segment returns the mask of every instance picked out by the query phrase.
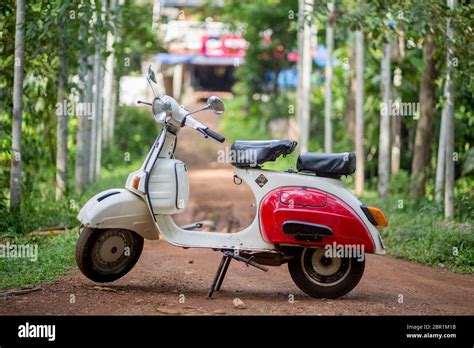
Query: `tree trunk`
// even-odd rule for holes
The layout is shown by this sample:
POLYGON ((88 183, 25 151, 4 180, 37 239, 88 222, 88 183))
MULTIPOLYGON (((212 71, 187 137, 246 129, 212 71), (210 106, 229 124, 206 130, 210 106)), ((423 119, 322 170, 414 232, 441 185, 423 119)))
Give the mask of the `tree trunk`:
MULTIPOLYGON (((98 34, 95 45, 95 51, 93 63, 93 82, 94 86, 93 105, 94 112, 92 122, 91 147, 91 153, 90 155, 91 159, 89 177, 89 182, 95 182, 100 171, 101 149, 101 133, 102 113, 101 104, 102 95, 101 91, 102 87, 102 70, 101 53, 103 46, 103 39, 102 35, 98 34)), ((97 14, 94 24, 96 26, 102 24, 105 7, 105 1, 101 0, 100 7, 96 8, 97 14)))
POLYGON ((79 61, 79 77, 81 85, 80 100, 79 105, 81 112, 77 115, 78 119, 78 125, 76 149, 75 178, 75 188, 78 193, 82 193, 88 182, 89 172, 89 165, 88 160, 90 153, 90 148, 88 144, 90 141, 90 121, 89 108, 90 95, 88 91, 90 83, 88 76, 89 74, 87 66, 87 57, 85 52, 81 51, 79 61))
MULTIPOLYGON (((85 181, 86 185, 91 183, 90 176, 91 169, 92 165, 91 157, 92 137, 92 131, 94 112, 94 106, 93 87, 94 77, 92 69, 88 69, 86 77, 86 93, 85 98, 87 113, 86 117, 85 137, 87 140, 85 146, 85 166, 86 164, 85 181)), ((88 56, 88 66, 93 66, 93 56, 88 56)))
POLYGON ((334 3, 330 2, 327 4, 328 8, 328 21, 326 29, 326 38, 327 58, 325 70, 325 116, 324 139, 324 148, 326 153, 332 153, 332 125, 331 120, 332 98, 332 89, 333 69, 332 58, 334 42, 334 3))
POLYGON ((355 176, 355 188, 356 194, 361 195, 364 190, 364 179, 365 161, 364 146, 363 142, 364 138, 364 112, 363 114, 364 99, 364 37, 362 32, 358 31, 355 34, 355 56, 356 54, 355 63, 356 67, 355 82, 355 149, 357 161, 355 176))
POLYGON ((300 100, 302 91, 301 92, 302 81, 303 77, 301 73, 302 69, 302 62, 301 55, 303 44, 303 37, 304 15, 304 0, 298 0, 298 13, 297 36, 297 46, 299 57, 297 64, 297 75, 298 81, 296 91, 296 101, 295 112, 294 116, 290 118, 289 122, 289 126, 288 135, 290 139, 294 139, 301 143, 300 138, 301 133, 300 124, 302 104, 300 100))
POLYGON ((299 59, 301 60, 300 71, 298 71, 300 85, 297 103, 300 105, 299 126, 300 135, 299 139, 301 152, 307 152, 309 148, 310 114, 311 79, 312 66, 311 47, 311 40, 312 36, 311 29, 311 24, 308 22, 313 11, 314 0, 300 0, 299 5, 304 9, 299 13, 303 12, 306 17, 303 23, 302 44, 299 48, 299 59))
POLYGON ((22 102, 23 90, 24 68, 24 34, 25 12, 25 0, 16 0, 16 20, 15 43, 14 79, 13 88, 13 108, 12 131, 12 142, 10 182, 10 209, 20 209, 21 184, 22 164, 21 154, 22 136, 22 102))
POLYGON ((67 99, 65 98, 68 72, 67 50, 65 46, 65 42, 63 37, 61 37, 59 51, 58 93, 57 100, 60 112, 56 114, 57 120, 57 141, 56 164, 56 200, 59 200, 63 198, 67 190, 67 180, 68 172, 67 168, 68 164, 68 124, 69 116, 67 112, 67 99))
MULTIPOLYGON (((114 69, 115 67, 115 55, 113 45, 115 41, 115 34, 111 32, 108 32, 106 42, 106 50, 111 52, 106 61, 104 77, 103 102, 104 109, 103 110, 103 141, 105 146, 108 146, 112 140, 113 132, 112 133, 113 121, 112 108, 113 98, 114 69)), ((116 8, 116 0, 111 0, 108 11, 111 15, 116 8)), ((113 17, 111 19, 113 22, 113 17)))
MULTIPOLYGON (((446 124, 446 147, 445 162, 446 166, 445 179, 445 219, 451 219, 454 217, 454 188, 455 174, 454 151, 454 121, 454 95, 455 91, 454 86, 454 73, 452 63, 454 56, 452 44, 454 35, 451 25, 451 19, 448 17, 447 26, 447 34, 448 38, 447 43, 447 72, 445 89, 446 93, 445 110, 446 124)), ((456 4, 456 0, 448 0, 448 7, 452 10, 456 4)))
POLYGON ((110 137, 111 135, 110 141, 112 141, 114 137, 116 111, 119 97, 119 86, 120 88, 119 82, 117 78, 117 76, 116 75, 112 83, 112 93, 111 97, 110 114, 111 118, 110 119, 110 137))
POLYGON ((388 192, 388 188, 390 164, 390 124, 391 104, 390 100, 391 92, 391 45, 390 41, 384 45, 381 67, 381 88, 383 103, 381 110, 380 124, 379 141, 378 172, 378 193, 380 197, 386 197, 388 192))
MULTIPOLYGON (((99 65, 99 90, 97 93, 98 103, 97 105, 99 118, 96 125, 97 129, 97 147, 96 162, 95 167, 96 171, 95 175, 96 179, 99 177, 101 168, 102 147, 103 125, 103 111, 104 109, 103 96, 104 80, 105 70, 101 62, 99 65)), ((107 0, 101 0, 101 20, 103 23, 106 19, 107 0)), ((106 43, 106 36, 102 36, 100 49, 101 53, 105 47, 106 43)))
POLYGON ((393 115, 391 119, 392 134, 391 155, 391 172, 394 176, 399 174, 400 168, 400 162, 401 140, 401 116, 397 115, 393 115))
POLYGON ((420 110, 419 118, 417 122, 413 157, 411 171, 412 182, 411 189, 411 196, 417 198, 423 196, 425 192, 425 186, 428 174, 428 170, 431 154, 432 132, 432 121, 434 117, 435 107, 435 86, 436 72, 434 56, 435 51, 434 38, 432 34, 428 33, 425 40, 423 51, 423 58, 425 66, 423 72, 420 88, 420 110))
POLYGON ((102 141, 102 136, 103 132, 102 128, 103 124, 103 96, 102 91, 104 83, 103 84, 104 74, 104 69, 101 63, 99 66, 99 80, 98 82, 99 90, 97 93, 98 102, 97 100, 98 116, 96 126, 97 144, 97 148, 95 160, 96 161, 95 168, 95 172, 94 176, 97 181, 98 176, 99 178, 101 167, 102 141))
MULTIPOLYGON (((391 148, 391 175, 394 176, 398 175, 400 171, 401 161, 401 137, 402 115, 400 115, 401 99, 399 98, 395 87, 401 86, 401 69, 397 68, 396 67, 393 79, 393 86, 392 101, 394 98, 397 105, 397 110, 396 115, 392 115, 391 124, 392 133, 391 136, 392 141, 391 148)), ((404 34, 403 30, 397 29, 398 36, 392 41, 392 59, 400 64, 403 60, 405 55, 403 46, 404 34)))
POLYGON ((349 73, 347 93, 346 97, 345 106, 345 129, 351 140, 355 138, 355 115, 356 105, 355 98, 357 91, 356 66, 357 63, 355 55, 356 51, 355 45, 357 45, 354 38, 354 42, 350 44, 349 49, 349 73))
MULTIPOLYGON (((437 163, 435 183, 435 202, 439 204, 442 202, 443 198, 444 184, 445 165, 446 157, 445 159, 446 151, 446 112, 445 108, 443 108, 441 117, 441 121, 439 137, 438 148, 437 163)), ((447 88, 445 84, 445 89, 447 88)), ((446 89, 445 93, 446 94, 446 89)))
POLYGON ((91 134, 91 139, 89 175, 89 182, 96 182, 97 166, 97 156, 100 151, 98 139, 99 126, 101 122, 101 116, 99 106, 100 105, 99 100, 101 96, 100 85, 101 85, 100 76, 100 60, 99 47, 96 47, 96 52, 94 56, 93 73, 93 83, 94 87, 93 92, 93 117, 91 121, 92 125, 91 134))

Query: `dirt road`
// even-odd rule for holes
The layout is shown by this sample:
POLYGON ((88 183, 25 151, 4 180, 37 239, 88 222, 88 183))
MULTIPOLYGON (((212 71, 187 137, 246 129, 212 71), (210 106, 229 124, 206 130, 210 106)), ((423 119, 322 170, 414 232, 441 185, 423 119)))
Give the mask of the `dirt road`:
MULTIPOLYGON (((337 300, 316 300, 305 295, 294 285, 285 266, 272 268, 266 273, 236 262, 232 262, 221 291, 215 294, 213 300, 207 300, 206 295, 220 258, 220 253, 209 250, 183 249, 173 247, 162 241, 146 241, 142 256, 135 268, 125 277, 113 283, 99 285, 88 280, 75 268, 52 285, 44 285, 41 291, 0 301, 0 314, 37 314, 186 315, 260 315, 264 314, 285 315, 291 314, 330 315, 350 314, 355 315, 398 315, 403 314, 426 315, 474 314, 474 275, 462 275, 384 256, 367 256, 365 275, 359 284, 351 293, 337 300), (247 309, 235 309, 231 302, 237 297, 244 301, 247 309)), ((190 170, 191 195, 190 210, 176 217, 176 222, 183 224, 205 219, 215 220, 218 231, 235 231, 249 224, 255 213, 251 191, 242 186, 233 185, 231 166, 216 163, 217 151, 230 144, 219 145, 211 139, 203 140, 202 136, 191 130, 182 130, 176 156, 186 161, 190 170)), ((216 130, 216 115, 203 115, 196 117, 216 130)))

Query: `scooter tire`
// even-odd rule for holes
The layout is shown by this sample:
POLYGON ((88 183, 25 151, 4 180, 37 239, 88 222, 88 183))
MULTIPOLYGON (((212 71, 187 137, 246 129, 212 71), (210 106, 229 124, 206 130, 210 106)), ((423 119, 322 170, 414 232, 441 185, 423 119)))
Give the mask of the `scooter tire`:
POLYGON ((76 263, 83 274, 92 281, 102 283, 114 281, 122 277, 132 269, 140 257, 143 247, 144 242, 143 237, 132 231, 121 229, 99 229, 85 228, 80 235, 76 245, 76 263))
POLYGON ((332 299, 340 297, 351 291, 359 282, 362 277, 365 266, 365 257, 361 260, 353 257, 332 258, 330 262, 336 262, 339 266, 333 266, 334 271, 332 274, 323 268, 324 272, 317 273, 318 266, 314 267, 314 262, 319 263, 318 257, 314 258, 313 256, 316 252, 320 253, 324 253, 324 249, 319 249, 305 248, 295 252, 294 257, 288 264, 289 273, 295 284, 305 293, 315 298, 321 298, 332 299), (325 273, 323 276, 319 273, 325 273))

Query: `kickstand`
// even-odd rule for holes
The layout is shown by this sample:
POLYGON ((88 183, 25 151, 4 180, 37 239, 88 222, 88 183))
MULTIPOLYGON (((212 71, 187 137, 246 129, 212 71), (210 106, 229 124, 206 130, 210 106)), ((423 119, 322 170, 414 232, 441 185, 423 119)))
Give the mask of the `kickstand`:
POLYGON ((209 290, 207 298, 211 300, 214 291, 219 291, 220 289, 228 269, 230 263, 232 258, 238 261, 244 262, 247 266, 250 265, 259 269, 266 272, 268 269, 258 264, 251 259, 253 257, 247 258, 237 255, 230 251, 225 251, 220 262, 215 275, 211 286, 209 290))

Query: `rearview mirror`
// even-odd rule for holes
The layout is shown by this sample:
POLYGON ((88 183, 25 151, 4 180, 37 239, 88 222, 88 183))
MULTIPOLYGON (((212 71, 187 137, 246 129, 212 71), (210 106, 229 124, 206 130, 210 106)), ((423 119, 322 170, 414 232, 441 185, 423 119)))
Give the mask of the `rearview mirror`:
POLYGON ((157 83, 154 71, 153 70, 151 65, 150 65, 147 72, 147 79, 151 80, 152 82, 157 83))
POLYGON ((208 106, 211 111, 216 114, 219 115, 223 114, 225 110, 225 107, 223 102, 219 97, 215 96, 212 96, 208 98, 207 103, 208 106))

